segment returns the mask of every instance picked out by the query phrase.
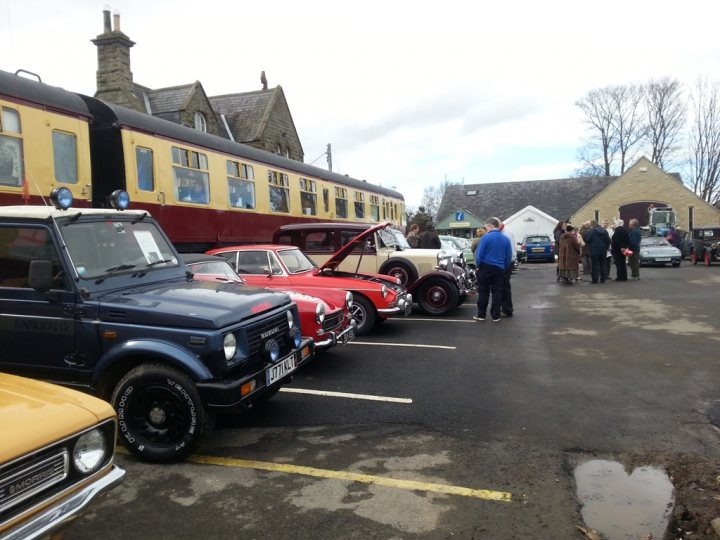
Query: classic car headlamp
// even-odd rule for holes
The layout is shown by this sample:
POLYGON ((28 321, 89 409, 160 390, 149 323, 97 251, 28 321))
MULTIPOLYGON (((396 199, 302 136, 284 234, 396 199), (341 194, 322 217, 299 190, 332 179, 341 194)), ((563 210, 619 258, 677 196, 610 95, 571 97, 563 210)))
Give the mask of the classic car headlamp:
POLYGON ((348 291, 347 290, 345 299, 346 303, 346 306, 348 310, 352 309, 354 299, 353 294, 352 292, 348 291))
POLYGON ((68 188, 64 187, 60 187, 52 190, 50 195, 50 199, 53 205, 57 209, 62 210, 66 210, 72 206, 73 201, 73 197, 72 193, 68 188))
POLYGON ((295 326, 295 322, 294 317, 291 311, 289 309, 286 313, 288 321, 289 328, 291 329, 295 326))
POLYGON ((223 345, 225 357, 227 361, 231 360, 235 355, 237 348, 237 343, 234 333, 229 333, 224 336, 223 341, 223 345))
POLYGON ((280 356, 280 346, 276 339, 270 339, 265 342, 264 349, 264 354, 267 360, 273 363, 277 362, 280 356))
POLYGON ((101 429, 96 428, 81 435, 76 442, 73 448, 72 457, 74 467, 82 474, 89 474, 97 470, 105 460, 108 446, 105 435, 101 429))
POLYGON ((383 298, 386 298, 387 296, 387 287, 386 285, 382 285, 381 290, 381 294, 383 298))
POLYGON ((323 304, 319 303, 316 305, 315 314, 315 318, 317 323, 321 325, 322 325, 325 319, 325 307, 323 304))
POLYGON ((302 342, 302 337, 300 329, 296 327, 290 329, 288 336, 289 341, 292 347, 296 349, 299 348, 302 342))
POLYGON ((124 210, 128 208, 130 203, 129 195, 126 191, 122 190, 116 190, 112 192, 109 198, 109 202, 112 208, 119 210, 124 210))

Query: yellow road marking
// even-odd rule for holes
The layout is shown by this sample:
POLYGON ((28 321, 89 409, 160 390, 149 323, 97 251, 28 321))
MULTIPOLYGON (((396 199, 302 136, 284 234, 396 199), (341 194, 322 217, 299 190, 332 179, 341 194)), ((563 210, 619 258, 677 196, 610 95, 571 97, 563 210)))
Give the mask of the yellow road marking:
POLYGON ((244 468, 309 476, 321 478, 334 479, 370 484, 375 484, 400 489, 424 491, 455 495, 496 501, 511 502, 512 493, 487 490, 481 490, 449 485, 431 483, 397 479, 379 476, 315 468, 303 466, 238 459, 198 455, 191 455, 187 461, 203 464, 220 466, 244 468))

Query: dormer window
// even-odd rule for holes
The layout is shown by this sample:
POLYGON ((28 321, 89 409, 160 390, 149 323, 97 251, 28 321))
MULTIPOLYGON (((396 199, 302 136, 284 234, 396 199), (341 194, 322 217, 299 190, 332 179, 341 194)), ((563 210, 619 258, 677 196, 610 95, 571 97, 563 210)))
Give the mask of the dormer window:
POLYGON ((195 129, 204 133, 208 132, 207 131, 207 122, 204 114, 200 112, 196 112, 194 117, 195 125, 195 129))

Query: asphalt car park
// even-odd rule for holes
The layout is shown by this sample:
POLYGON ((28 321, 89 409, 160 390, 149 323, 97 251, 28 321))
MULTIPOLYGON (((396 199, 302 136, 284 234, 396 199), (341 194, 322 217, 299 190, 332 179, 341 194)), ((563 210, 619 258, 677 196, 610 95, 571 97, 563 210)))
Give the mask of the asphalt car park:
POLYGON ((247 415, 220 417, 208 442, 184 464, 151 465, 122 454, 117 461, 128 471, 124 483, 66 534, 66 538, 370 538, 583 538, 577 527, 590 528, 576 492, 576 472, 581 464, 598 459, 619 463, 631 480, 642 467, 656 467, 673 480, 675 500, 664 519, 675 536, 706 538, 720 491, 716 480, 720 443, 712 412, 720 407, 717 318, 720 311, 714 299, 720 276, 716 267, 642 268, 640 281, 591 286, 587 281, 564 288, 555 283, 554 265, 522 265, 512 279, 516 317, 499 322, 473 322, 473 297, 450 316, 434 318, 418 314, 385 322, 372 333, 322 356, 297 373, 292 384, 247 415))

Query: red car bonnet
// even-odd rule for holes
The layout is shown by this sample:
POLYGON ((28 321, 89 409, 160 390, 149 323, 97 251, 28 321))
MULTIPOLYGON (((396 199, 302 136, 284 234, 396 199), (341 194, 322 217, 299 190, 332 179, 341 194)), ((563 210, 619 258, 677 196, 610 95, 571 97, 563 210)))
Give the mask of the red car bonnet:
POLYGON ((372 235, 377 231, 390 225, 390 222, 383 222, 367 229, 353 238, 344 246, 330 257, 319 269, 320 273, 323 269, 335 270, 342 262, 346 258, 350 255, 355 248, 361 244, 364 240, 372 235))

